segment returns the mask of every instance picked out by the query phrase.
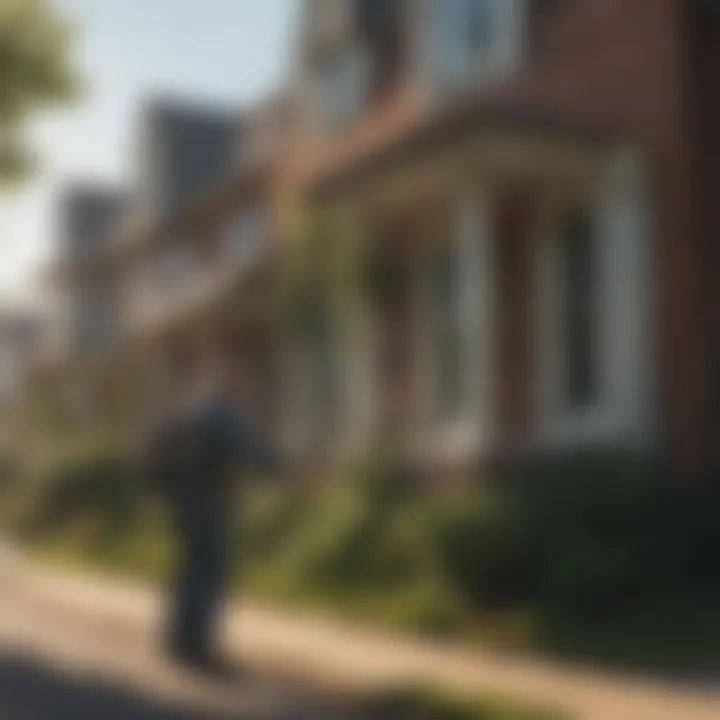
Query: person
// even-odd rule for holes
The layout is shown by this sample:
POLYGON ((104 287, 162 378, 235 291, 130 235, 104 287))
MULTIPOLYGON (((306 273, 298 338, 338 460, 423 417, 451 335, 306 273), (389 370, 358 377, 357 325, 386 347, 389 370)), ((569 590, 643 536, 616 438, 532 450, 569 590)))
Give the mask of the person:
POLYGON ((167 649, 173 658, 185 664, 207 667, 223 664, 215 648, 217 616, 228 582, 230 558, 234 481, 252 469, 268 476, 278 476, 280 467, 276 453, 249 419, 248 398, 252 383, 245 356, 231 345, 213 346, 205 355, 186 349, 175 353, 171 360, 171 373, 183 392, 176 394, 177 402, 166 411, 150 433, 146 449, 147 469, 162 492, 169 507, 178 552, 176 570, 171 593, 167 643, 167 649))

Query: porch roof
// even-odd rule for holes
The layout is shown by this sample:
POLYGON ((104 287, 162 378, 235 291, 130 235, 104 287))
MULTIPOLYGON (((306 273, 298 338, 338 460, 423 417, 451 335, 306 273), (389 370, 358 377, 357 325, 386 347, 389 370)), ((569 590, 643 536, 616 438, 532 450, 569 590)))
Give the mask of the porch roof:
POLYGON ((481 102, 472 99, 464 102, 453 102, 444 108, 411 125, 400 135, 362 155, 320 170, 309 183, 309 193, 316 199, 335 196, 377 176, 392 168, 431 152, 436 152, 475 138, 533 141, 548 143, 555 147, 561 146, 566 149, 598 150, 628 141, 628 137, 615 128, 582 122, 538 106, 514 104, 485 99, 481 102))

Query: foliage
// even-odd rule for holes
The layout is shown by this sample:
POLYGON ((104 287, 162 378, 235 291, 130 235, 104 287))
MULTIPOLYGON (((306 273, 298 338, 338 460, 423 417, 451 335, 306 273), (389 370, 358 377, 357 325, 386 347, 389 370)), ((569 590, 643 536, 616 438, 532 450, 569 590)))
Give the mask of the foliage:
POLYGON ((72 99, 78 92, 78 81, 70 62, 70 43, 72 38, 70 29, 47 0, 0 0, 0 183, 13 181, 26 175, 32 165, 31 155, 26 144, 25 132, 28 124, 42 108, 72 99))
POLYGON ((546 646, 625 661, 669 663, 703 662, 720 651, 720 627, 713 609, 720 601, 720 569, 715 558, 720 542, 718 493, 683 485, 667 476, 660 468, 625 457, 595 455, 567 461, 549 468, 515 496, 512 512, 522 529, 530 561, 538 573, 528 600, 539 622, 540 639, 546 646))
MULTIPOLYGON (((720 625, 715 616, 720 597, 720 566, 715 560, 720 541, 717 496, 671 482, 650 464, 619 456, 593 455, 547 465, 516 482, 493 488, 423 488, 401 465, 388 460, 364 465, 352 480, 315 488, 267 488, 244 493, 239 568, 244 587, 279 599, 329 607, 406 629, 432 633, 461 633, 501 644, 529 646, 627 662, 681 665, 706 662, 720 653, 720 625)), ((144 507, 128 466, 109 456, 55 471, 41 507, 44 526, 81 528, 80 543, 93 548, 89 554, 114 566, 148 572, 168 561, 167 540, 149 523, 135 521, 144 507), (86 523, 101 518, 102 532, 86 523)), ((62 530, 53 537, 68 537, 71 533, 62 530)))
POLYGON ((255 558, 289 582, 279 585, 284 593, 325 597, 336 603, 351 598, 354 608, 404 627, 436 631, 483 626, 481 634, 497 642, 520 643, 627 662, 677 663, 702 662, 720 650, 720 626, 713 611, 720 599, 720 569, 714 556, 720 543, 717 499, 670 481, 657 468, 629 457, 593 455, 550 465, 503 489, 472 489, 441 492, 409 488, 406 476, 365 469, 360 483, 341 485, 308 501, 295 519, 276 534, 272 551, 255 558))
POLYGON ((102 529, 104 536, 110 537, 130 527, 138 514, 145 496, 143 483, 125 454, 108 447, 99 446, 81 453, 72 453, 65 456, 58 456, 55 462, 47 464, 37 482, 40 489, 38 502, 31 520, 31 529, 36 533, 51 533, 90 518, 102 529))

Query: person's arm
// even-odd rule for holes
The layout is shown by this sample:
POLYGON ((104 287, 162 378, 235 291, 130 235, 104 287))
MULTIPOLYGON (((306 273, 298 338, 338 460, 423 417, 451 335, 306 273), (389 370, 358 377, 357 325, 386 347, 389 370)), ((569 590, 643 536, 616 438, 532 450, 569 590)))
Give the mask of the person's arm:
POLYGON ((269 476, 276 477, 280 475, 282 469, 280 459, 268 439, 250 423, 243 413, 225 406, 214 413, 214 421, 226 453, 240 466, 250 469, 269 476))

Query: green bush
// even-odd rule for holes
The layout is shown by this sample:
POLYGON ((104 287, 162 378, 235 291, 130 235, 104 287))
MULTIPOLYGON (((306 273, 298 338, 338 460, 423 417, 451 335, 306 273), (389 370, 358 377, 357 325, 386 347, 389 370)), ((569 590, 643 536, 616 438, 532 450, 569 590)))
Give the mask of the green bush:
POLYGON ((718 623, 708 609, 720 602, 720 568, 715 557, 720 544, 720 526, 717 522, 718 502, 715 494, 677 482, 656 466, 633 458, 607 454, 585 456, 549 467, 513 493, 511 513, 521 530, 536 573, 534 585, 527 599, 537 619, 544 644, 586 653, 607 655, 630 661, 636 657, 659 662, 700 659, 701 643, 718 653, 718 623))
POLYGON ((40 535, 61 532, 69 527, 92 518, 102 539, 109 542, 136 521, 146 498, 144 484, 127 456, 120 452, 103 448, 60 460, 45 469, 37 484, 38 500, 31 519, 31 530, 40 535))
POLYGON ((325 490, 290 508, 279 502, 274 519, 265 517, 263 531, 250 527, 249 548, 265 547, 254 560, 269 567, 286 590, 348 606, 401 627, 435 631, 482 626, 480 636, 500 642, 538 643, 543 647, 620 659, 660 662, 706 657, 720 650, 720 623, 714 619, 720 596, 720 567, 715 558, 720 539, 717 504, 712 496, 669 480, 657 467, 631 457, 594 453, 543 466, 517 482, 489 489, 432 492, 415 486, 409 493, 408 477, 386 462, 363 468, 359 481, 325 490))
MULTIPOLYGON (((399 464, 386 460, 364 466, 355 481, 304 491, 285 488, 251 489, 243 497, 244 520, 238 543, 238 573, 254 591, 312 601, 369 616, 400 627, 432 632, 460 631, 485 638, 616 659, 675 663, 711 658, 720 654, 720 623, 715 616, 720 600, 720 528, 717 496, 673 482, 649 463, 612 454, 592 454, 543 466, 515 482, 488 489, 430 490, 419 487, 399 464)), ((151 574, 167 564, 170 548, 156 518, 147 516, 143 485, 121 454, 102 451, 56 465, 43 481, 43 490, 35 526, 105 564, 151 574)))
POLYGON ((436 548, 447 576, 461 594, 473 607, 486 611, 511 609, 526 602, 529 593, 535 581, 535 571, 529 549, 516 525, 516 521, 505 499, 489 492, 477 490, 436 502, 433 515, 436 548))

